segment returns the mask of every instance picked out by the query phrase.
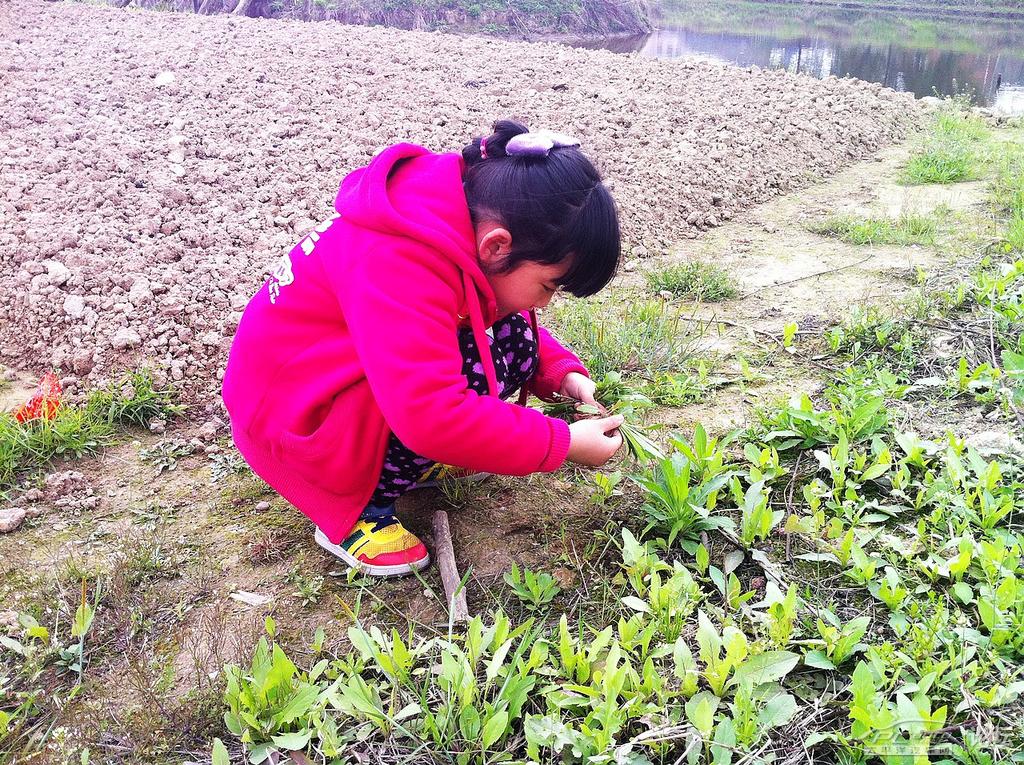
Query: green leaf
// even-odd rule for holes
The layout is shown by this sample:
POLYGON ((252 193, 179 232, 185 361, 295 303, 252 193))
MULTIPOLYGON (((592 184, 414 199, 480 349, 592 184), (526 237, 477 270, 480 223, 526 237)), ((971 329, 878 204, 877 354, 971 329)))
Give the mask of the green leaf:
POLYGON ((820 743, 828 741, 829 742, 837 740, 835 733, 818 731, 810 734, 804 741, 804 747, 808 749, 820 743))
POLYGON ((270 758, 273 748, 273 744, 261 744, 254 747, 249 756, 249 762, 253 765, 258 765, 264 762, 270 758))
POLYGON ((482 746, 484 750, 488 749, 501 739, 505 733, 508 726, 508 714, 505 710, 501 710, 489 719, 484 727, 482 737, 482 746))
POLYGON ((714 739, 711 748, 713 758, 712 765, 731 765, 736 742, 736 737, 734 725, 732 719, 726 719, 719 723, 715 730, 714 739))
POLYGON ((952 587, 953 594, 963 605, 969 605, 974 599, 974 594, 972 589, 966 582, 957 582, 952 587))
POLYGON ((22 656, 26 656, 26 649, 20 642, 2 635, 0 635, 0 644, 10 650, 22 656))
POLYGON ((707 691, 702 691, 694 696, 685 703, 685 710, 687 718, 704 737, 709 736, 714 725, 714 716, 721 701, 718 697, 707 691))
POLYGON ((213 742, 212 755, 212 765, 231 765, 229 754, 226 747, 223 743, 220 738, 215 738, 213 742))
POLYGON ((1024 376, 1024 355, 1007 350, 1003 350, 1001 354, 1003 368, 1007 375, 1014 376, 1024 376))
POLYGON ((459 728, 462 735, 466 740, 475 740, 480 732, 481 719, 479 711, 474 706, 470 705, 463 708, 459 718, 459 728))
POLYGON ((622 603, 632 609, 644 613, 650 613, 651 611, 650 606, 644 601, 634 596, 627 596, 622 599, 622 603))
POLYGON ((280 725, 285 724, 305 715, 309 710, 317 699, 319 692, 317 687, 312 685, 307 685, 299 690, 288 702, 274 717, 275 721, 280 725))
POLYGON ((800 658, 798 654, 788 651, 777 650, 767 652, 754 656, 742 664, 736 669, 730 683, 740 685, 744 682, 750 682, 755 686, 768 682, 780 680, 784 677, 796 666, 800 658))
POLYGON ((791 694, 783 693, 775 696, 765 705, 758 716, 759 726, 763 728, 777 727, 788 723, 796 713, 798 707, 795 699, 791 694))
POLYGON ((73 620, 71 633, 72 637, 80 638, 85 636, 91 627, 95 614, 94 609, 86 602, 81 602, 76 611, 75 616, 73 620))
POLYGON ((792 322, 785 325, 783 332, 783 345, 787 350, 790 348, 799 328, 797 322, 792 322))
POLYGON ((273 744, 282 749, 290 751, 301 751, 305 749, 309 742, 311 737, 311 733, 308 729, 304 731, 295 732, 278 735, 272 737, 273 744))
POLYGON ((819 669, 831 670, 835 670, 836 666, 827 656, 824 651, 816 649, 806 653, 804 657, 804 662, 806 666, 819 669))
POLYGON ((494 679, 498 674, 504 663, 506 657, 513 643, 513 639, 508 639, 495 651, 491 659, 487 664, 485 677, 490 681, 494 679))
POLYGON ((876 479, 888 471, 891 465, 886 463, 887 464, 876 464, 870 467, 863 472, 860 477, 861 481, 867 481, 876 479))

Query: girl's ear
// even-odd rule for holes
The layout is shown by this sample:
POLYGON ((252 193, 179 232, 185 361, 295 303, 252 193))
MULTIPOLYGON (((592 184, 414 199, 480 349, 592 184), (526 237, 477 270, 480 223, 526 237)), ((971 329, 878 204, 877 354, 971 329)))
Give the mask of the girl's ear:
POLYGON ((512 238, 510 232, 500 224, 487 222, 478 227, 477 234, 477 248, 480 261, 485 270, 495 270, 500 268, 511 251, 512 238))

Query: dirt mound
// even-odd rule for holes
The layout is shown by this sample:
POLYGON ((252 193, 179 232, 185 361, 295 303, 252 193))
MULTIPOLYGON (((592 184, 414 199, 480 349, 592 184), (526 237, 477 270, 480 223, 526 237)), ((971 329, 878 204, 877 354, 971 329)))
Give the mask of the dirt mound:
POLYGON ((611 181, 623 214, 628 252, 654 251, 888 143, 905 132, 919 114, 910 97, 862 82, 794 77, 778 71, 746 70, 704 62, 664 62, 557 46, 337 25, 150 12, 18 0, 0 5, 0 342, 0 358, 11 365, 37 369, 56 365, 72 380, 98 379, 145 358, 197 400, 214 389, 241 310, 271 264, 307 230, 330 215, 339 178, 391 142, 413 141, 437 150, 454 150, 504 115, 576 133, 611 181))

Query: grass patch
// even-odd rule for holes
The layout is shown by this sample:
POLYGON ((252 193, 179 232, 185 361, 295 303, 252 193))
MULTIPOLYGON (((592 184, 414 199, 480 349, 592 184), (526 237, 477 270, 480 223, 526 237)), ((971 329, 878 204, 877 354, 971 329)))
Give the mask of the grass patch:
POLYGON ((832 216, 807 227, 811 232, 837 238, 845 242, 858 245, 875 244, 908 245, 914 244, 929 245, 934 244, 938 227, 935 219, 929 216, 913 214, 905 214, 896 219, 882 218, 858 218, 850 216, 832 216))
POLYGON ((1010 250, 1018 252, 1024 252, 1024 216, 1012 218, 1008 227, 1005 238, 1006 243, 1010 250))
POLYGON ((996 176, 992 185, 992 195, 997 210, 1014 218, 1024 218, 1024 148, 1015 146, 1003 150, 997 161, 997 167, 996 176))
POLYGON ((38 419, 20 423, 10 413, 0 413, 0 492, 11 487, 21 473, 42 468, 56 458, 64 456, 80 456, 94 451, 111 442, 117 426, 132 425, 143 426, 157 417, 168 418, 182 412, 182 406, 173 403, 173 390, 157 390, 150 372, 138 371, 128 374, 119 381, 90 394, 84 405, 63 405, 52 419, 38 419))
POLYGON ((684 321, 678 310, 662 301, 629 301, 617 309, 607 304, 578 300, 560 301, 553 309, 555 329, 561 339, 574 350, 594 377, 602 377, 610 372, 638 373, 652 378, 656 373, 683 369, 696 351, 700 337, 698 328, 684 321))
POLYGON ((52 420, 35 420, 20 424, 10 413, 0 413, 0 491, 14 484, 17 474, 25 470, 42 467, 59 456, 78 456, 95 450, 109 442, 113 431, 111 426, 92 417, 85 410, 62 408, 52 420))
POLYGON ((951 109, 939 115, 921 149, 909 160, 900 177, 899 181, 907 185, 928 184, 946 184, 972 180, 981 176, 987 162, 987 144, 990 139, 990 133, 981 119, 951 109))
POLYGON ((111 424, 145 427, 154 419, 169 419, 184 412, 184 406, 174 403, 174 392, 169 389, 157 389, 151 371, 144 369, 128 373, 117 382, 95 391, 89 395, 86 405, 87 412, 96 419, 111 424))
POLYGON ((646 272, 645 277, 649 286, 656 292, 668 291, 677 297, 685 297, 706 302, 717 302, 735 297, 737 293, 735 282, 728 272, 715 265, 699 261, 671 265, 661 269, 646 272))

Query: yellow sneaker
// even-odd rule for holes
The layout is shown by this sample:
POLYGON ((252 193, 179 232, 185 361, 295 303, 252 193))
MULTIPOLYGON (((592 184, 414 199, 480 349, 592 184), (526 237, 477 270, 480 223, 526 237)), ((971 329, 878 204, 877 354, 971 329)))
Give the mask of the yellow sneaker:
POLYGON ((315 541, 323 548, 353 567, 370 576, 387 577, 404 576, 429 565, 430 557, 425 545, 402 525, 393 514, 393 508, 381 509, 371 507, 365 511, 346 538, 338 545, 333 544, 319 528, 315 531, 315 541))

